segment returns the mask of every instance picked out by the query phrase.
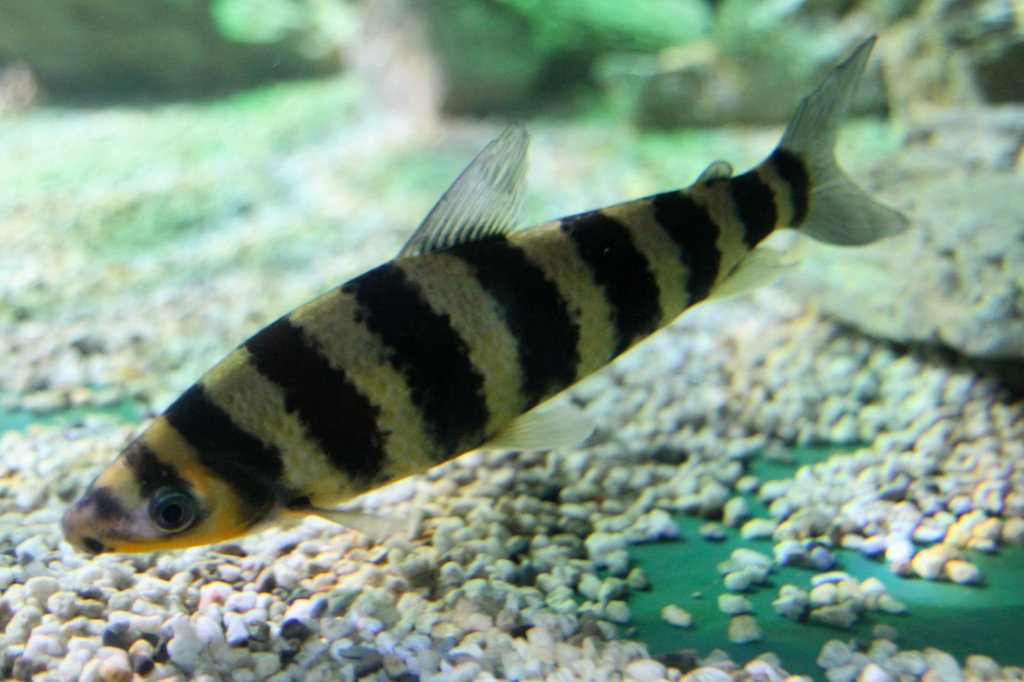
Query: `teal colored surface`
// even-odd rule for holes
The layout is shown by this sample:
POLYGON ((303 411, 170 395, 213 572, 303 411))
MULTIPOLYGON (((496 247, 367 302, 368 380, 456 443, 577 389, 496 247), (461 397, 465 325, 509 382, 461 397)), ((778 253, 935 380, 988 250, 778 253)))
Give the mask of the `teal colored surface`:
MULTIPOLYGON (((772 542, 742 540, 736 529, 726 529, 726 539, 720 542, 707 541, 697 532, 704 519, 678 516, 682 541, 635 546, 630 549, 632 560, 646 572, 652 584, 651 591, 634 593, 630 598, 632 637, 646 643, 652 655, 682 649, 695 649, 702 657, 717 647, 741 664, 768 650, 781 656, 783 667, 791 673, 821 675, 815 660, 825 642, 831 639, 870 645, 873 625, 887 622, 899 631, 898 645, 903 649, 941 648, 962 660, 969 654, 987 654, 1003 665, 1024 665, 1024 636, 1019 628, 1024 619, 1024 547, 1002 547, 998 555, 968 554, 985 575, 984 585, 971 586, 896 577, 883 562, 868 559, 856 551, 836 550, 837 567, 861 581, 872 576, 882 581, 891 595, 908 605, 908 613, 900 617, 866 611, 851 630, 838 630, 818 624, 791 621, 776 614, 770 604, 786 582, 808 590, 815 570, 791 567, 775 568, 767 583, 746 593, 764 635, 761 641, 740 645, 731 644, 728 639, 729 617, 717 610, 717 597, 726 591, 716 568, 736 547, 748 547, 772 556, 772 542), (688 630, 670 626, 659 616, 662 607, 672 602, 693 614, 694 625, 688 630)), ((752 471, 764 480, 792 474, 796 467, 761 460, 752 471)), ((837 448, 822 448, 793 452, 793 462, 801 464, 824 458, 837 448)), ((763 505, 751 505, 757 515, 764 515, 763 505)))
POLYGON ((10 430, 18 430, 22 431, 32 424, 59 425, 64 425, 68 426, 80 423, 87 418, 99 416, 110 417, 127 422, 135 422, 141 420, 144 414, 142 404, 129 400, 124 400, 103 408, 93 407, 78 407, 64 409, 50 413, 40 414, 26 410, 0 410, 0 434, 10 430))

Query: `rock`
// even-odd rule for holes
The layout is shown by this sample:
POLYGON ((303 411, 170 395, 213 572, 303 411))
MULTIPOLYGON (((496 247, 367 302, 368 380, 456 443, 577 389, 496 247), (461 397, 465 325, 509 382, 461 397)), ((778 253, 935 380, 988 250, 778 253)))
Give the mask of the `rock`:
POLYGON ((955 548, 945 544, 939 544, 918 551, 911 562, 911 567, 917 576, 930 580, 935 580, 943 576, 943 571, 947 562, 957 554, 955 548))
POLYGON ((725 588, 733 592, 741 592, 746 591, 750 588, 754 581, 753 574, 745 570, 731 571, 723 577, 723 584, 725 588))
POLYGON ((29 596, 35 598, 39 605, 44 605, 52 594, 56 593, 60 588, 60 584, 57 579, 49 576, 37 576, 28 579, 24 584, 29 596))
POLYGON ((749 613, 753 611, 753 606, 750 600, 740 595, 724 593, 718 596, 718 607, 721 612, 728 615, 735 615, 749 613))
POLYGON ((856 678, 857 682, 897 682, 898 677, 880 666, 876 663, 872 662, 863 668, 860 673, 856 678))
POLYGON ((827 312, 869 334, 905 343, 940 344, 973 359, 989 361, 1005 381, 1020 381, 1024 347, 1024 313, 1013 305, 1014 295, 1024 284, 1024 203, 1015 200, 1024 192, 1024 177, 1015 158, 1017 141, 1024 132, 1024 111, 961 110, 944 113, 908 132, 908 146, 887 162, 875 182, 884 189, 883 198, 896 207, 913 205, 913 229, 882 244, 861 249, 818 251, 803 260, 800 288, 813 292, 827 312), (976 152, 973 161, 962 157, 967 148, 976 152), (879 281, 890 282, 883 292, 875 285, 879 281), (957 209, 966 204, 974 207, 968 213, 957 209))
POLYGON ((849 601, 838 604, 821 606, 810 610, 809 619, 827 626, 842 629, 849 629, 857 622, 859 614, 859 608, 855 602, 849 601))
POLYGON ((421 116, 441 113, 465 115, 524 110, 549 100, 552 94, 585 87, 598 56, 611 50, 627 52, 677 44, 697 37, 698 31, 691 6, 671 7, 655 2, 639 2, 633 10, 646 19, 621 24, 602 12, 561 10, 553 14, 533 5, 468 5, 453 0, 424 4, 403 0, 372 2, 363 7, 357 65, 388 110, 421 116))
POLYGON ((740 534, 743 539, 764 539, 772 537, 776 529, 777 523, 774 519, 766 518, 753 518, 743 524, 740 530, 740 534))
POLYGON ((822 668, 826 670, 839 667, 847 664, 853 659, 853 653, 848 644, 838 640, 833 639, 827 641, 823 647, 816 660, 817 664, 822 668))
POLYGON ((744 498, 740 497, 732 497, 725 505, 722 511, 722 519, 724 524, 730 527, 737 527, 750 516, 750 510, 744 498))
POLYGON ((963 679, 963 673, 955 658, 948 653, 932 647, 924 648, 923 654, 928 671, 923 679, 927 682, 933 681, 956 682, 963 679))
POLYGON ((809 606, 809 597, 807 592, 793 585, 785 584, 780 589, 779 595, 772 603, 773 608, 779 615, 792 620, 801 620, 807 613, 809 606))
POLYGON ((1024 545, 1024 518, 1016 517, 1012 517, 1005 520, 1002 532, 1002 540, 1004 543, 1024 545))
POLYGON ((705 522, 699 527, 699 532, 702 537, 707 540, 717 542, 723 540, 725 537, 725 531, 721 524, 714 522, 705 522))
POLYGON ((953 582, 959 584, 979 584, 982 580, 982 574, 976 565, 966 560, 952 559, 945 564, 944 569, 944 575, 953 582))
POLYGON ((624 601, 618 600, 611 600, 605 608, 605 616, 614 623, 623 624, 628 622, 630 618, 630 611, 628 606, 624 601))
POLYGON ((651 659, 641 659, 632 661, 626 666, 625 671, 627 677, 638 682, 657 682, 667 676, 667 668, 661 663, 651 659))
POLYGON ((319 34, 322 46, 327 35, 326 26, 318 25, 311 11, 285 15, 272 12, 262 14, 260 21, 241 21, 241 17, 221 17, 229 23, 218 26, 218 19, 204 2, 181 2, 165 7, 129 8, 115 1, 93 2, 86 13, 75 0, 57 0, 42 5, 26 0, 16 0, 6 5, 7 17, 0 27, 0 52, 28 66, 40 88, 52 99, 105 96, 137 98, 141 95, 164 97, 196 96, 251 86, 269 80, 326 73, 335 69, 332 51, 308 52, 308 42, 319 34), (263 32, 260 36, 229 36, 247 26, 263 32), (119 41, 106 40, 107 35, 120 35, 119 41))
POLYGON ((660 614, 663 620, 676 627, 683 628, 688 628, 692 625, 693 619, 691 614, 684 609, 674 604, 669 604, 662 608, 660 614))
POLYGON ((897 615, 901 615, 907 613, 907 606, 902 602, 893 597, 889 594, 883 594, 878 598, 877 605, 878 609, 886 613, 897 615))
POLYGON ((997 662, 988 656, 978 654, 974 654, 966 657, 964 664, 964 672, 967 679, 976 680, 998 680, 1003 678, 1002 670, 997 662))
POLYGON ((99 673, 100 679, 104 682, 131 682, 133 678, 133 672, 125 652, 121 652, 120 655, 112 655, 103 660, 99 668, 99 673))
POLYGON ((728 632, 729 641, 738 644, 743 644, 761 640, 763 635, 760 627, 752 615, 734 615, 730 621, 728 632))

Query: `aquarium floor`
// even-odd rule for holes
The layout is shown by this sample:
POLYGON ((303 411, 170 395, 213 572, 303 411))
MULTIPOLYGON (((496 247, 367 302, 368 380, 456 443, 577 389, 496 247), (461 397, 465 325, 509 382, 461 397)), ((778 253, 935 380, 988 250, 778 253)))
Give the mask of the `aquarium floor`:
MULTIPOLYGON (((725 538, 719 542, 703 539, 698 528, 707 520, 694 516, 676 515, 681 540, 630 547, 631 560, 645 571, 653 587, 648 591, 633 593, 630 599, 630 636, 645 643, 653 655, 688 649, 703 657, 716 648, 727 652, 730 658, 740 665, 769 650, 781 658, 782 667, 793 674, 821 675, 816 660, 826 641, 835 638, 866 650, 871 642, 873 625, 885 622, 897 629, 899 648, 921 650, 932 646, 949 652, 961 660, 972 654, 985 654, 1006 665, 1024 666, 1024 641, 1018 625, 1024 620, 1024 590, 1020 590, 1024 566, 1024 547, 1002 546, 996 555, 968 552, 985 576, 984 584, 973 586, 895 576, 884 561, 870 559, 855 551, 836 549, 837 569, 848 573, 859 582, 873 576, 885 584, 888 592, 908 606, 907 615, 865 613, 849 631, 790 620, 776 614, 771 605, 784 583, 807 589, 816 569, 776 565, 767 583, 744 594, 754 606, 753 612, 764 635, 761 641, 745 644, 728 643, 729 617, 717 609, 718 595, 728 592, 716 567, 738 547, 751 548, 771 556, 773 541, 742 539, 736 529, 725 528, 725 538), (694 625, 687 629, 676 628, 662 619, 659 611, 667 604, 675 604, 692 613, 694 625)), ((849 446, 798 449, 788 454, 792 465, 780 464, 780 458, 755 458, 750 469, 764 481, 792 475, 795 466, 819 461, 837 450, 849 450, 849 446)), ((766 510, 751 496, 745 498, 758 516, 766 516, 766 510)))

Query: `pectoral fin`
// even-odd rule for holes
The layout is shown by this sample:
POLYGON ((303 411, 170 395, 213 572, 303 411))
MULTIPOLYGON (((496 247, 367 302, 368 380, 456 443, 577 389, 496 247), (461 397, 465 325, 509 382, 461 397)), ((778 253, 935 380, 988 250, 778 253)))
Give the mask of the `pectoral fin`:
POLYGON ((527 413, 514 420, 504 428, 493 438, 482 446, 481 449, 530 450, 545 450, 576 445, 586 440, 594 432, 594 425, 591 419, 570 403, 565 402, 552 406, 544 406, 527 413))

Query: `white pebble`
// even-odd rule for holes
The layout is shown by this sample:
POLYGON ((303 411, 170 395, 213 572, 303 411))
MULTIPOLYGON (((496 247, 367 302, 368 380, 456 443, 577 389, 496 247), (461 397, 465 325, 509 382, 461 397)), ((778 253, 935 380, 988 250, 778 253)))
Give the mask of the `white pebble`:
POLYGON ((982 580, 982 574, 976 565, 966 560, 953 559, 947 562, 944 567, 944 574, 953 582, 959 584, 979 584, 982 580))
POLYGON ((628 606, 624 601, 618 600, 612 600, 607 605, 605 609, 605 617, 612 622, 619 624, 623 624, 628 622, 630 618, 630 611, 628 606))
POLYGON ((689 628, 692 624, 693 620, 692 616, 689 612, 675 604, 669 604, 662 608, 660 614, 663 620, 676 627, 683 628, 689 628))
POLYGON ((898 678, 896 675, 884 669, 876 663, 872 662, 863 668, 857 678, 857 682, 897 682, 898 678))
POLYGON ((858 618, 859 610, 855 603, 848 601, 840 604, 820 606, 811 610, 809 618, 813 621, 819 622, 824 625, 840 629, 848 629, 854 625, 858 618))
POLYGON ((777 526, 777 522, 773 519, 765 518, 754 518, 745 522, 740 529, 740 534, 743 539, 767 539, 772 537, 777 526))
POLYGON ((639 659, 630 662, 625 669, 626 676, 638 682, 657 682, 663 679, 667 676, 667 670, 665 666, 659 662, 651 659, 639 659))
POLYGON ((749 599, 741 595, 724 593, 718 596, 717 602, 719 610, 723 613, 729 615, 735 615, 749 613, 753 611, 753 606, 749 599))
POLYGON ((752 615, 737 615, 732 617, 728 630, 728 636, 730 641, 738 644, 742 644, 761 640, 763 635, 760 627, 752 615))
POLYGON ((691 671, 682 678, 680 682, 732 682, 733 678, 728 672, 719 668, 711 666, 702 666, 691 671))
POLYGON ((45 605, 49 597, 60 589, 60 585, 57 579, 49 576, 37 576, 28 579, 25 583, 25 587, 30 597, 34 597, 40 606, 45 605))

